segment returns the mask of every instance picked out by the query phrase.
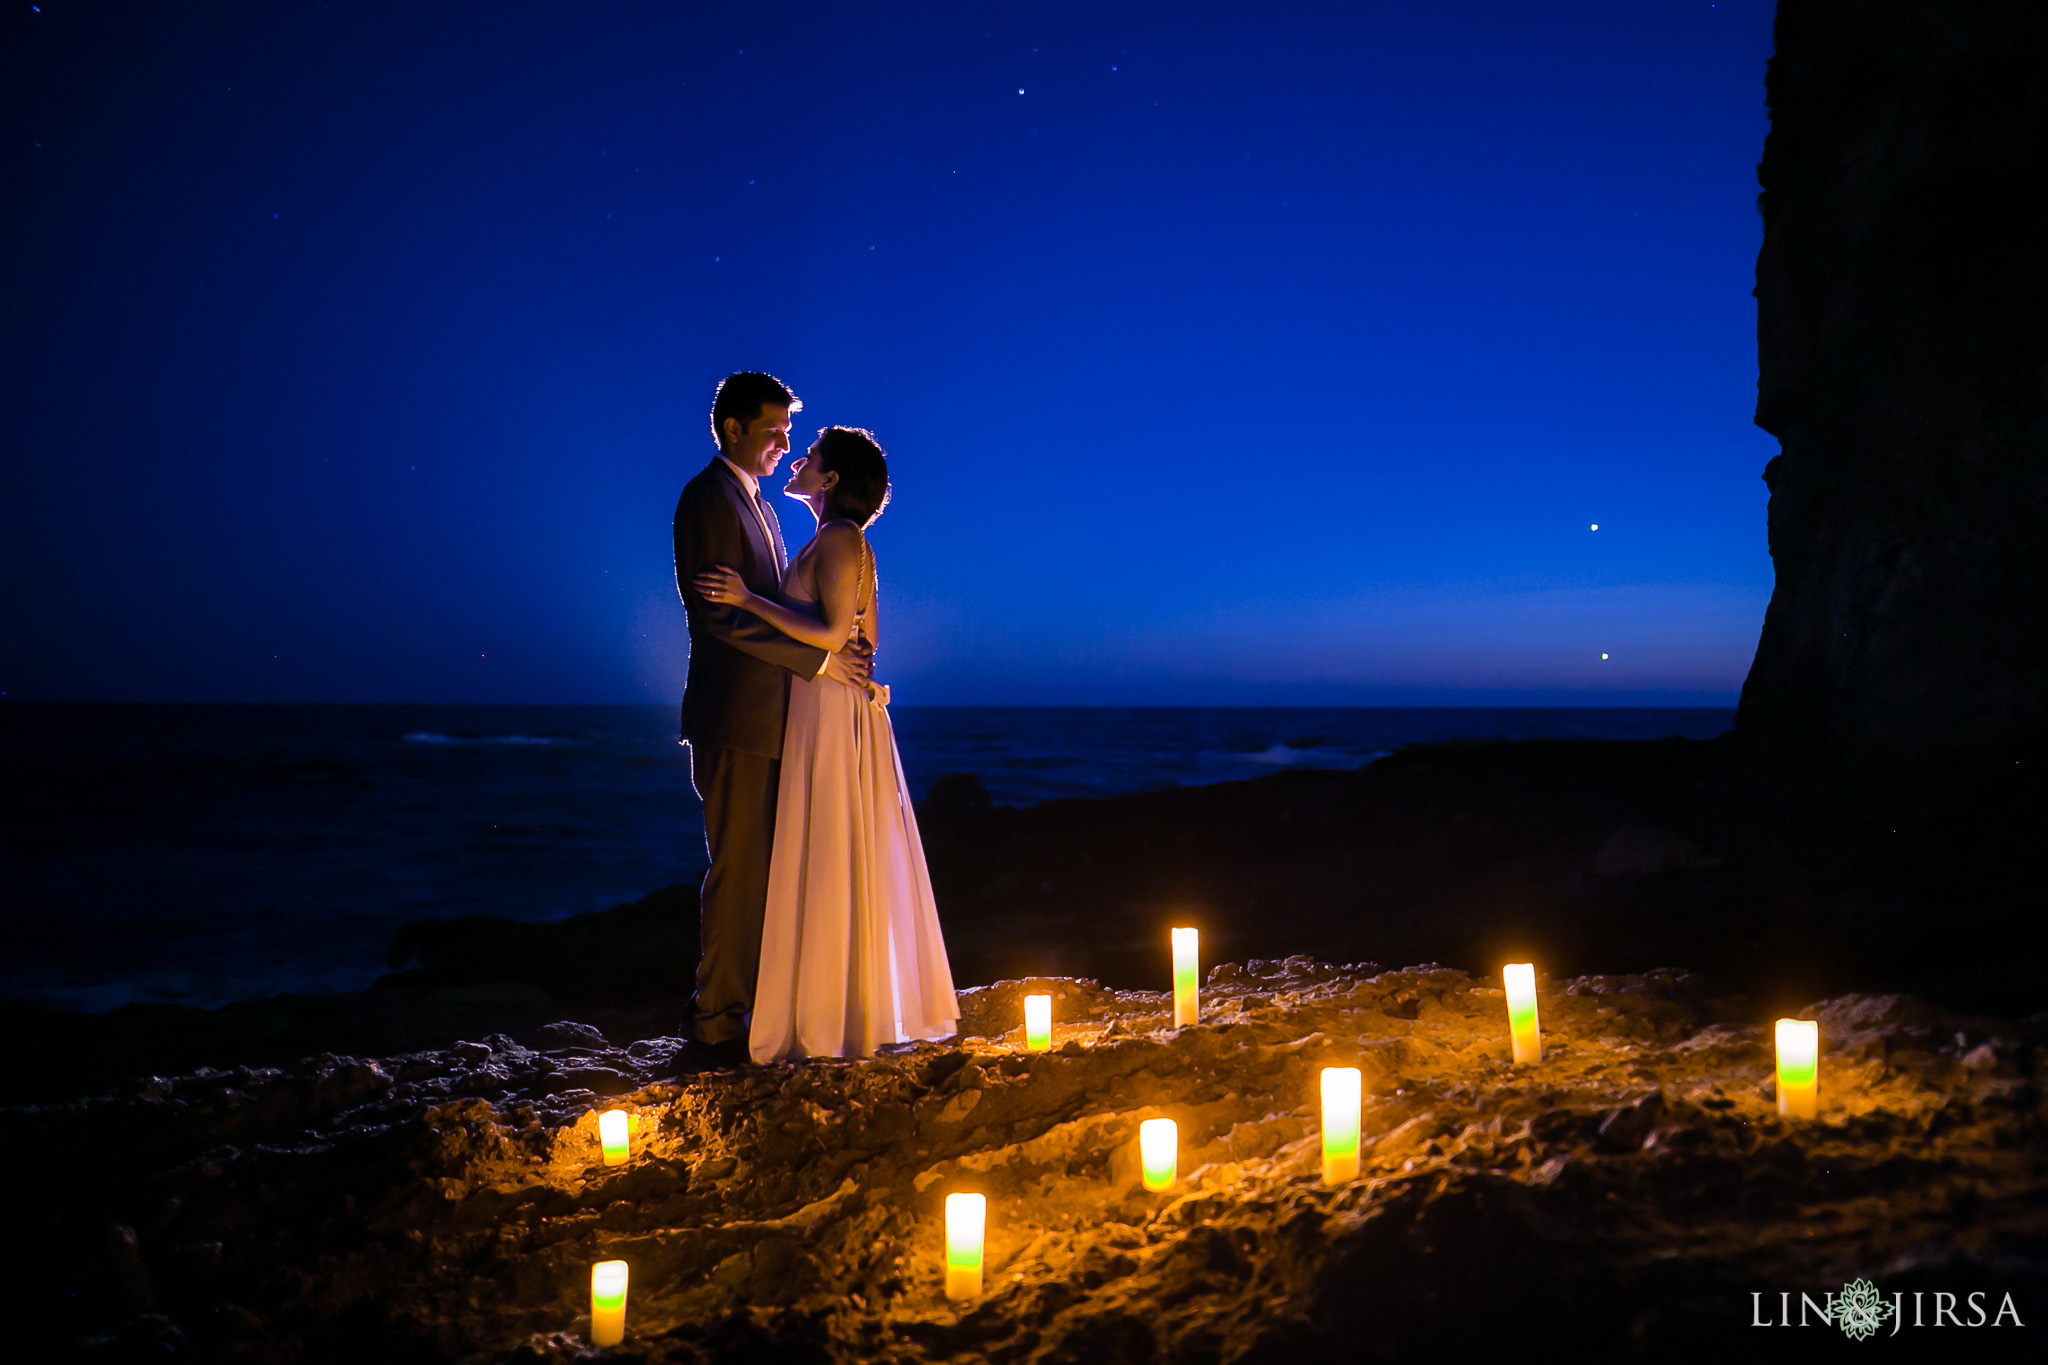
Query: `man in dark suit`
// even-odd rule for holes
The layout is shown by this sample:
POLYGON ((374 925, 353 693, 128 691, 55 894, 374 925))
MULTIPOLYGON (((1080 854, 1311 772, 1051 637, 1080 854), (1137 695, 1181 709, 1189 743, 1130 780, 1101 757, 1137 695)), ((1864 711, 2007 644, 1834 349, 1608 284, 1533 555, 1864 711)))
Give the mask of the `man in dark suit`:
POLYGON ((681 716, 681 736, 690 749, 692 782, 702 803, 710 865, 701 890, 701 954, 696 976, 695 1037, 710 1046, 743 1043, 758 971, 790 677, 827 675, 858 683, 867 677, 868 660, 852 653, 831 654, 791 639, 752 615, 706 600, 689 586, 694 575, 719 564, 738 570, 750 591, 779 601, 787 555, 776 516, 763 499, 761 485, 789 451, 790 421, 802 403, 778 380, 765 374, 741 371, 719 384, 710 422, 720 453, 684 487, 673 525, 676 579, 687 610, 690 656, 681 716))

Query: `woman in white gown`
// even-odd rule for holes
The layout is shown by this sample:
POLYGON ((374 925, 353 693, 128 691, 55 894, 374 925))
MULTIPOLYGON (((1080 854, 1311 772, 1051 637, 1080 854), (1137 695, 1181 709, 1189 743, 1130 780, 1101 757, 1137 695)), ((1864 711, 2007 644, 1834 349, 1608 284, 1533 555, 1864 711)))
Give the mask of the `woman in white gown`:
MULTIPOLYGON (((821 676, 791 682, 760 962, 749 1035, 751 1058, 760 1063, 796 1056, 868 1056, 881 1044, 948 1037, 956 1032, 959 1011, 914 814, 889 720, 886 688, 849 686, 821 676)), ((818 522, 817 534, 788 566, 780 604, 753 595, 729 567, 699 575, 695 585, 708 599, 745 609, 793 638, 830 650, 877 639, 873 559, 864 532, 888 502, 886 456, 868 431, 830 426, 793 466, 785 492, 805 502, 818 522)))

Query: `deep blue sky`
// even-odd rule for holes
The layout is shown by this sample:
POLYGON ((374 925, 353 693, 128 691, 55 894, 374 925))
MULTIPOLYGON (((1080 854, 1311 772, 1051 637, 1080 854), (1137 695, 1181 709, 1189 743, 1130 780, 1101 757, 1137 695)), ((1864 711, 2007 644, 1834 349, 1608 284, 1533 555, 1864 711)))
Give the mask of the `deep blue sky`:
MULTIPOLYGON (((0 687, 10 698, 611 702, 678 698, 687 650, 667 539, 677 489, 712 454, 705 419, 714 380, 734 367, 770 368, 805 398, 800 433, 832 421, 872 426, 891 453, 897 500, 878 527, 885 675, 903 702, 1233 703, 1690 702, 1733 700, 1753 651, 1770 585, 1760 468, 1776 446, 1753 426, 1755 197, 1771 7, 1756 0, 1643 3, 438 5, 281 0, 220 5, 9 0, 0 23, 5 443, 0 489, 0 687)), ((800 542, 809 518, 790 502, 783 525, 800 542)))

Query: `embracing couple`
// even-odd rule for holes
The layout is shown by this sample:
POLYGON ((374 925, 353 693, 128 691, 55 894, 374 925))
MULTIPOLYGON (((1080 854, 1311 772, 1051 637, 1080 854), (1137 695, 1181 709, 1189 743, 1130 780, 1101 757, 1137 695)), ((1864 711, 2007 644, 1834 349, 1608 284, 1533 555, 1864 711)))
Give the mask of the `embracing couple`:
POLYGON ((719 454, 683 489, 674 518, 675 573, 688 615, 690 658, 681 719, 693 784, 702 804, 710 864, 701 891, 701 955, 696 977, 695 1038, 718 1056, 766 1062, 798 1056, 867 1056, 882 1044, 951 1036, 959 1011, 918 832, 886 708, 888 690, 872 683, 871 664, 878 635, 875 561, 865 533, 890 499, 885 453, 867 430, 828 426, 792 468, 783 492, 808 506, 817 532, 791 561, 762 486, 789 451, 791 418, 803 405, 780 380, 742 371, 719 384, 710 419, 719 454))

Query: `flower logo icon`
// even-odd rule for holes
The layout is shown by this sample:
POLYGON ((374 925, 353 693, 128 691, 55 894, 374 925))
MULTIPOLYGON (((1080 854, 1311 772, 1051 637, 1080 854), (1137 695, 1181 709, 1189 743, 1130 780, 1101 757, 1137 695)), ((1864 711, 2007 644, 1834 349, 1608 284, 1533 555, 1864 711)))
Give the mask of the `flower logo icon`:
POLYGON ((1834 1321, 1848 1337, 1864 1341, 1876 1333, 1885 1321, 1895 1310, 1895 1304, 1884 1299, 1874 1284, 1861 1278, 1845 1283, 1833 1303, 1834 1321))

